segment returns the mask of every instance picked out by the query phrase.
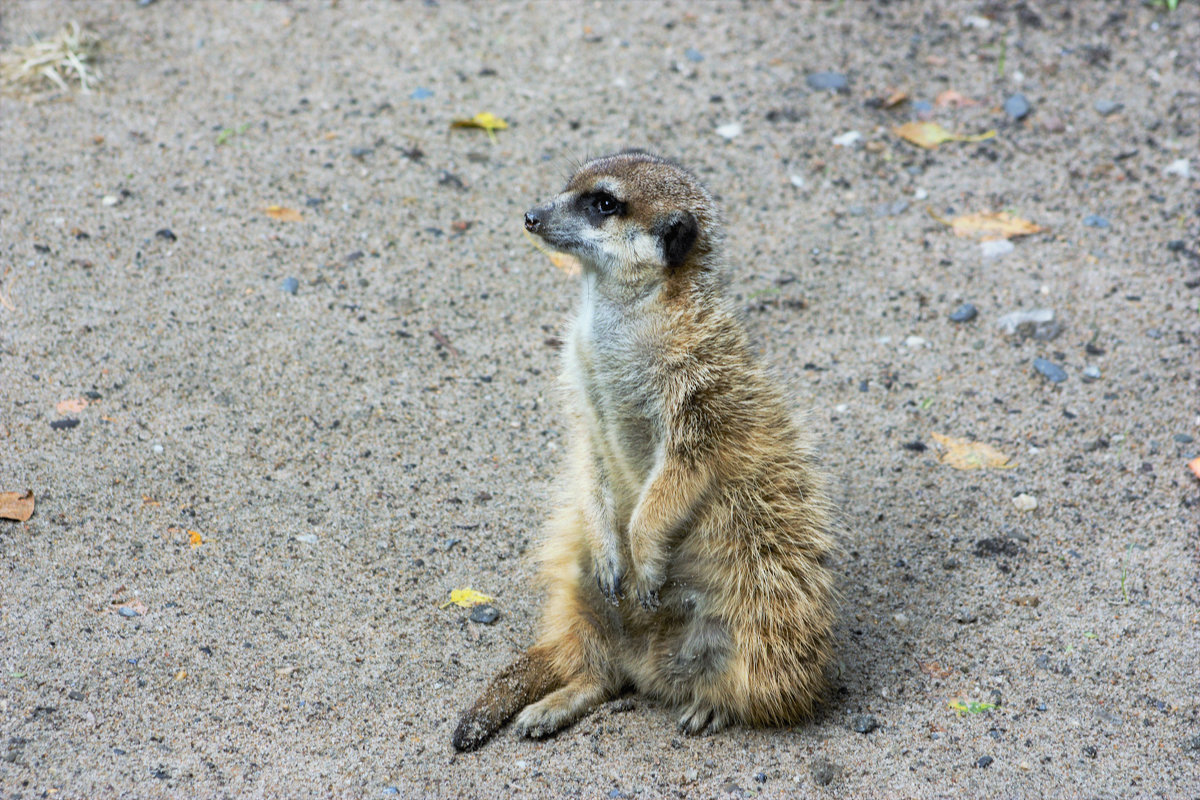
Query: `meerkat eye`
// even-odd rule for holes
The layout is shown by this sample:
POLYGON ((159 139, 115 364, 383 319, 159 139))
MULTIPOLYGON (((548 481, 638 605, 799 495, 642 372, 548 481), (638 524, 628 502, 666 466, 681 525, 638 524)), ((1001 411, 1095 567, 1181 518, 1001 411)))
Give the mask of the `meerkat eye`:
POLYGON ((615 214, 620 211, 621 205, 617 200, 607 193, 599 192, 594 197, 594 205, 599 214, 606 216, 615 214))

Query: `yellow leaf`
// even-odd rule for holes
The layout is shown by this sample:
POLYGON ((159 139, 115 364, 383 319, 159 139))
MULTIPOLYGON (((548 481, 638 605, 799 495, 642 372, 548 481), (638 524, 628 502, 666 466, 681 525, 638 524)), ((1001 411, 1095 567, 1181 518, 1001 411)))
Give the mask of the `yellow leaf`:
POLYGON ((460 119, 452 121, 451 128, 476 128, 485 130, 493 142, 497 141, 493 131, 507 129, 508 125, 506 121, 490 112, 482 112, 469 119, 460 119))
POLYGON ((930 211, 931 216, 953 229, 955 235, 962 237, 978 237, 983 240, 1014 238, 1044 232, 1045 227, 1005 212, 980 212, 962 215, 945 220, 930 211))
POLYGON ((187 676, 187 671, 184 669, 180 669, 175 675, 174 680, 179 681, 184 680, 187 676))
POLYGON ((1188 462, 1188 466, 1198 479, 1200 479, 1200 456, 1188 462))
POLYGON ((954 134, 935 122, 911 121, 893 129, 894 133, 909 142, 925 149, 934 149, 942 143, 950 141, 969 142, 977 142, 991 138, 996 135, 996 131, 992 130, 976 135, 964 135, 954 134))
POLYGON ((267 215, 274 219, 286 222, 299 222, 303 220, 302 213, 298 210, 277 205, 269 205, 264 210, 267 215))
POLYGON ((524 234, 538 251, 546 255, 554 266, 570 276, 574 276, 580 274, 582 268, 578 259, 572 255, 551 250, 546 247, 525 229, 524 234))
POLYGON ((198 531, 192 530, 188 530, 190 544, 192 548, 202 545, 205 541, 202 535, 198 531))
POLYGON ((453 604, 465 608, 470 608, 476 606, 485 604, 492 601, 493 597, 480 593, 472 588, 451 590, 450 600, 440 606, 440 608, 445 608, 453 604))
POLYGON ((947 449, 940 457, 940 462, 961 470, 986 469, 990 468, 1007 469, 1014 467, 1009 462, 1009 457, 988 444, 950 437, 932 432, 931 437, 939 444, 947 449))
POLYGON ((0 492, 0 518, 22 522, 26 521, 32 516, 34 509, 34 495, 30 489, 23 492, 0 492))

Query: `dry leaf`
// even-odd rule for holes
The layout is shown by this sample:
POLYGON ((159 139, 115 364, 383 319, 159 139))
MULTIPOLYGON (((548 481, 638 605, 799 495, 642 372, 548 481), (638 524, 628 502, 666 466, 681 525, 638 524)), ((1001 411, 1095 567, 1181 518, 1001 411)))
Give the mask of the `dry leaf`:
POLYGON ((199 532, 194 530, 189 530, 188 532, 190 545, 194 548, 205 543, 205 540, 199 532))
POLYGON ((56 403, 55 410, 61 416, 65 416, 79 413, 85 409, 89 403, 87 399, 81 398, 74 398, 65 400, 56 403))
POLYGON ((528 231, 524 231, 525 235, 537 250, 547 256, 554 266, 570 276, 580 275, 582 269, 579 259, 572 255, 551 250, 545 246, 528 231))
POLYGON ((938 107, 961 107, 978 105, 977 101, 971 99, 952 89, 941 91, 935 98, 934 105, 938 107))
POLYGON ((948 667, 942 667, 937 661, 925 662, 918 661, 918 666, 923 673, 933 678, 940 679, 944 679, 948 677, 953 673, 953 669, 948 667))
POLYGON ((906 91, 896 89, 889 92, 883 99, 880 106, 885 109, 893 108, 909 99, 909 95, 906 91))
POLYGON ((930 433, 933 439, 948 450, 940 456, 940 462, 961 470, 986 469, 990 468, 1005 469, 1014 467, 1009 462, 1009 457, 988 444, 950 437, 935 433, 930 433))
POLYGON ((1007 239, 1044 232, 1047 228, 1005 212, 980 212, 958 216, 947 220, 940 218, 930 210, 930 215, 939 221, 951 227, 956 235, 962 237, 976 237, 982 240, 1007 239))
POLYGON ((34 497, 31 489, 24 492, 0 492, 0 518, 24 522, 30 518, 34 510, 34 497))
POLYGON ((445 608, 453 604, 463 608, 470 608, 476 606, 485 604, 492 601, 493 597, 480 593, 472 588, 451 590, 450 600, 440 606, 440 608, 445 608))
POLYGON ((303 220, 302 213, 298 210, 277 205, 269 205, 264 210, 268 217, 285 222, 299 222, 303 220))
POLYGON ((1200 457, 1198 457, 1188 462, 1188 466, 1198 479, 1200 479, 1200 457))
POLYGON ((894 133, 909 142, 925 149, 934 149, 943 142, 979 142, 996 136, 996 131, 992 130, 976 135, 964 135, 954 134, 935 122, 911 121, 893 129, 894 133))

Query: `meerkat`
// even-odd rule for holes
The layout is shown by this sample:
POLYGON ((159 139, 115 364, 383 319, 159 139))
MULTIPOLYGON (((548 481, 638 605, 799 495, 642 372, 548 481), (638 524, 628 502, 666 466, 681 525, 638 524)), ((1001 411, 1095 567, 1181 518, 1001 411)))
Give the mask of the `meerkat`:
POLYGON ((476 749, 513 717, 519 733, 539 739, 565 727, 629 686, 678 710, 678 727, 689 734, 719 730, 732 723, 781 726, 809 716, 823 691, 835 616, 835 587, 826 559, 835 551, 831 506, 811 439, 791 418, 781 393, 756 355, 732 302, 726 295, 722 223, 717 203, 695 176, 675 162, 636 149, 585 162, 553 200, 525 213, 525 228, 559 251, 575 255, 582 264, 582 296, 562 348, 562 382, 571 423, 569 460, 541 556, 541 576, 548 594, 537 642, 497 676, 463 717, 451 739, 456 750, 476 749))

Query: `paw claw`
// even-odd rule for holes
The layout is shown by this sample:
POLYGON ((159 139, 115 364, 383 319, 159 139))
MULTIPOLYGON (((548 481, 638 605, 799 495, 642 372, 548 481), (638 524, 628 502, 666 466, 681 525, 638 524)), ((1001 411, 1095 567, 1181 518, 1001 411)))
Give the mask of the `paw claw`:
POLYGON ((600 592, 611 605, 618 606, 623 596, 622 586, 623 570, 617 562, 610 561, 608 563, 597 569, 596 576, 597 586, 600 592))

